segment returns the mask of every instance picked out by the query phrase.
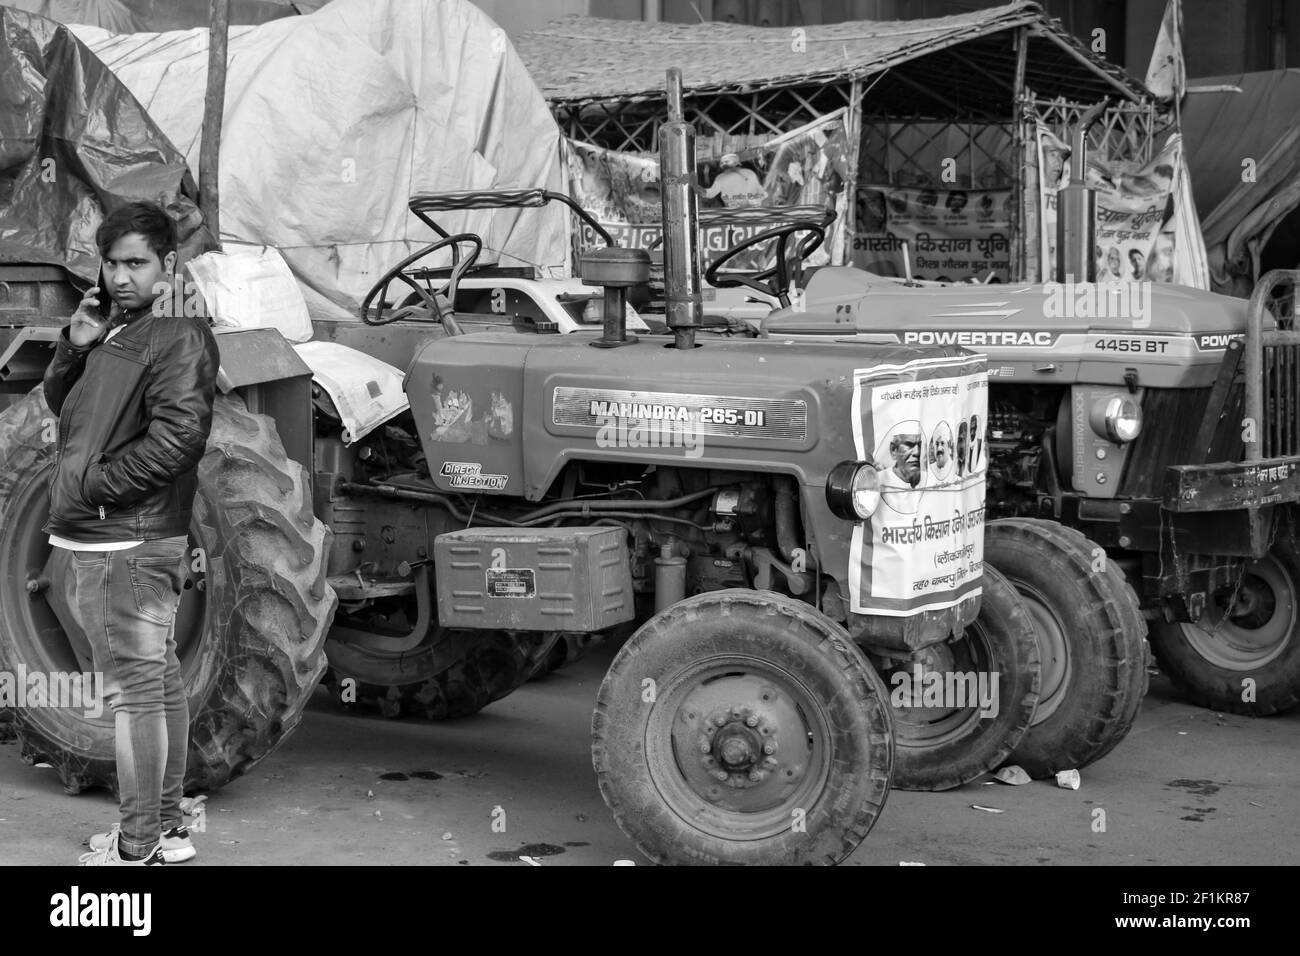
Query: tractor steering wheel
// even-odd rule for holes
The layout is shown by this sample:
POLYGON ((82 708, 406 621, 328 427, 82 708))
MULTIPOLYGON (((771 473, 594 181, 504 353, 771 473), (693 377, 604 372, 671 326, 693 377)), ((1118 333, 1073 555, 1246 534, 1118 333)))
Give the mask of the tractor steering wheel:
MULTIPOLYGON (((445 324, 450 320, 451 312, 440 303, 439 298, 446 299, 453 309, 460 279, 474 267, 482 250, 482 238, 475 234, 463 233, 445 237, 408 256, 385 273, 370 290, 363 302, 361 318, 367 325, 383 325, 403 317, 406 311, 400 308, 384 315, 384 305, 389 287, 394 280, 400 280, 411 287, 420 300, 445 324), (448 245, 452 246, 453 266, 446 284, 437 290, 421 286, 417 280, 405 271, 411 264, 448 245), (472 248, 462 259, 459 243, 466 243, 472 248), (372 303, 377 301, 372 312, 372 303)), ((409 302, 413 297, 409 296, 405 301, 409 302)))
POLYGON ((800 220, 795 222, 761 232, 730 247, 709 265, 704 276, 707 282, 716 287, 735 287, 744 286, 776 299, 782 308, 790 306, 789 292, 791 280, 787 249, 791 237, 800 232, 811 233, 796 247, 800 264, 824 242, 827 221, 800 220), (775 262, 772 267, 756 272, 738 273, 724 278, 718 275, 722 265, 746 250, 776 239, 775 262))

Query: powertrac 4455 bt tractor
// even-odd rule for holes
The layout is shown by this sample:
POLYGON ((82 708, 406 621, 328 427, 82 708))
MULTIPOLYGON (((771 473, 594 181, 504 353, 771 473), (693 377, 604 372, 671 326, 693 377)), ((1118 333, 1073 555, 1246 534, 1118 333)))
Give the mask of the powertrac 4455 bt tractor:
POLYGON ((1300 498, 1300 333, 1296 328, 1296 271, 1265 274, 1248 302, 1180 286, 1156 284, 1105 286, 1092 283, 1091 203, 1061 204, 1056 283, 1011 286, 918 284, 837 266, 810 270, 802 297, 750 324, 751 334, 767 337, 974 348, 990 359, 989 415, 952 438, 958 459, 981 447, 988 460, 986 560, 1015 584, 1034 622, 1042 661, 1042 695, 1031 727, 1012 758, 1036 776, 1087 764, 1108 752, 1128 732, 1146 687, 1146 631, 1163 670, 1194 703, 1251 716, 1278 713, 1300 702, 1300 552, 1296 534, 1296 503, 1300 498), (1089 281, 1070 282, 1068 261, 1089 281))

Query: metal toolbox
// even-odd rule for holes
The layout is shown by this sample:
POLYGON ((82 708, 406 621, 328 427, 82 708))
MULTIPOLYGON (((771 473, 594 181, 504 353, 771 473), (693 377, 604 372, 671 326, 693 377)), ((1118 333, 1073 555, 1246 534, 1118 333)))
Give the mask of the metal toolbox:
POLYGON ((467 529, 438 535, 433 543, 439 620, 444 626, 494 629, 587 632, 600 630, 634 618, 633 591, 625 530, 617 527, 565 527, 528 529, 490 528, 467 529))

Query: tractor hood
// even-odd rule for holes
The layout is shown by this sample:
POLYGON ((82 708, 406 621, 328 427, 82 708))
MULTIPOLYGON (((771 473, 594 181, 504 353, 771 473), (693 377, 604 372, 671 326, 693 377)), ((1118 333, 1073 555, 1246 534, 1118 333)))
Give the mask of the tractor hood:
POLYGON ((569 461, 625 463, 638 475, 655 465, 733 474, 791 474, 801 487, 803 527, 822 569, 842 583, 851 611, 898 617, 953 608, 978 594, 982 560, 987 382, 984 357, 965 350, 819 341, 708 337, 693 351, 667 348, 663 337, 647 337, 621 348, 594 348, 595 332, 548 336, 485 332, 433 340, 414 357, 404 382, 435 486, 442 492, 540 500, 555 492, 556 480, 569 461), (868 521, 836 518, 827 499, 828 475, 844 461, 868 463, 880 474, 881 502, 868 521))
POLYGON ((1155 283, 1087 284, 906 286, 900 281, 843 266, 818 269, 810 278, 801 307, 775 312, 767 321, 768 331, 790 334, 855 334, 868 340, 916 346, 938 345, 967 347, 988 355, 990 377, 1055 384, 1124 384, 1126 372, 1136 369, 1143 386, 1184 388, 1210 385, 1229 342, 1245 335, 1246 301, 1186 287, 1155 283))

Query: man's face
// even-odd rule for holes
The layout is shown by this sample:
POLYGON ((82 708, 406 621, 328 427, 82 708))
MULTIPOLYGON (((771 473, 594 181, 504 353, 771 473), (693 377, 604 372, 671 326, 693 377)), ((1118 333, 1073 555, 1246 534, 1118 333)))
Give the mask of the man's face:
POLYGON ((937 468, 941 470, 947 467, 948 459, 948 450, 946 442, 941 440, 936 442, 935 455, 935 464, 937 468))
POLYGON ((895 472, 901 479, 914 486, 919 479, 920 471, 919 455, 920 443, 920 435, 907 434, 898 436, 898 443, 893 450, 893 455, 895 459, 895 472))
POLYGON ((175 252, 169 253, 164 261, 149 247, 146 237, 138 233, 128 233, 114 242, 104 260, 104 279, 111 297, 125 310, 135 310, 147 306, 154 301, 165 284, 176 258, 175 252))
POLYGON ((1062 176, 1068 154, 1056 148, 1049 147, 1044 150, 1044 174, 1045 182, 1048 187, 1053 187, 1058 184, 1062 176))

